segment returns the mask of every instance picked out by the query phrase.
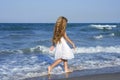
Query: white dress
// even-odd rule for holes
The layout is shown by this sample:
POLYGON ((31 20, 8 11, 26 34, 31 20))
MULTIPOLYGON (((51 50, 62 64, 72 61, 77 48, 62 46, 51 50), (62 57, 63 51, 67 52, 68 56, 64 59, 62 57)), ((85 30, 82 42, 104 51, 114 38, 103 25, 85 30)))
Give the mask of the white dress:
POLYGON ((55 53, 55 59, 60 59, 61 58, 66 60, 74 58, 74 55, 72 50, 68 45, 66 41, 63 37, 61 37, 61 41, 56 44, 55 53))

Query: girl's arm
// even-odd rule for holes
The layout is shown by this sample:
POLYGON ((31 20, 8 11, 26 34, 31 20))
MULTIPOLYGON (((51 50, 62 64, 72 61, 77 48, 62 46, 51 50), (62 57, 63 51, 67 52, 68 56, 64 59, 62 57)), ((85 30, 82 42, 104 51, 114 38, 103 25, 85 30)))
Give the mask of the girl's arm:
POLYGON ((54 46, 51 46, 50 49, 50 51, 53 51, 54 50, 54 46))
POLYGON ((53 43, 51 47, 50 46, 50 51, 53 51, 54 49, 55 44, 53 43))
POLYGON ((75 45, 70 39, 67 35, 65 31, 64 37, 66 40, 67 41, 72 45, 75 50, 75 45))

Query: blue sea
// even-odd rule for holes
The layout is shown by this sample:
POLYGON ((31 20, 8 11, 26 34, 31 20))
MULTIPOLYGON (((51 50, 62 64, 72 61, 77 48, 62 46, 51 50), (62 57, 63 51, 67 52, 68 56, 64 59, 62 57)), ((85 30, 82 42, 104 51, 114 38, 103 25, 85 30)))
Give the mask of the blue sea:
MULTIPOLYGON (((41 76, 47 75, 47 67, 54 62, 54 52, 49 50, 49 47, 52 45, 51 40, 53 35, 54 23, 0 23, 0 80, 21 80, 27 78, 41 76)), ((76 50, 74 52, 75 58, 68 61, 68 66, 69 64, 70 69, 76 70, 91 69, 97 69, 109 67, 115 67, 120 66, 120 23, 68 23, 66 31, 70 39, 74 42, 76 46, 76 50)), ((54 74, 58 75, 64 73, 63 65, 61 62, 61 64, 57 66, 52 70, 52 74, 54 74)), ((115 70, 119 72, 120 72, 117 69, 115 70)))

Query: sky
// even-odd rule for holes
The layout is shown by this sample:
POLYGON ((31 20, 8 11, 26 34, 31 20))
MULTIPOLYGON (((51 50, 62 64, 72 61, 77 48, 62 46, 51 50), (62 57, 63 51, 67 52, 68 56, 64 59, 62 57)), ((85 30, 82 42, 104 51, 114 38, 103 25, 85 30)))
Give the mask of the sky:
POLYGON ((0 23, 52 23, 56 22, 57 18, 60 16, 65 16, 71 24, 72 23, 112 23, 116 22, 116 23, 120 22, 120 0, 0 0, 0 23))

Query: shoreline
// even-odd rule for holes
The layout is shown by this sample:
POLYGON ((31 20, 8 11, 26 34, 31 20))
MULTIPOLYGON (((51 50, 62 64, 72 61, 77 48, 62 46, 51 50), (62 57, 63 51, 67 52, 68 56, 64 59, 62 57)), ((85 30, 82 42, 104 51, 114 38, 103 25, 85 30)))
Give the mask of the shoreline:
POLYGON ((120 80, 120 72, 118 73, 112 73, 98 74, 92 75, 82 76, 69 78, 59 79, 57 80, 67 80, 65 79, 70 80, 120 80))
POLYGON ((79 70, 75 71, 71 73, 65 73, 57 75, 54 74, 42 76, 29 78, 23 79, 24 80, 120 80, 120 66, 116 66, 118 67, 109 67, 98 69, 93 69, 79 70))

